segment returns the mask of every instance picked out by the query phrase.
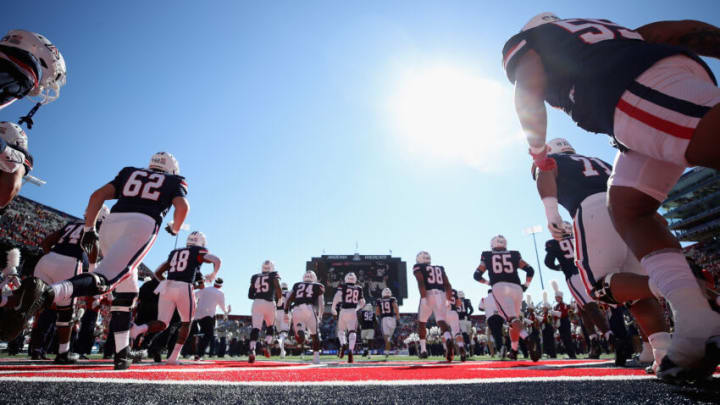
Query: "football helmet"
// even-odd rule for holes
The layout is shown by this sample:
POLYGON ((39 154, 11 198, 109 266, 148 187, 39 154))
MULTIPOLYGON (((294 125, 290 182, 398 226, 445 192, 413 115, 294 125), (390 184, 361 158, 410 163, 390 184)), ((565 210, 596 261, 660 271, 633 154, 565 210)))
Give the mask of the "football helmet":
POLYGON ((344 282, 347 284, 355 284, 357 281, 357 277, 354 272, 349 272, 351 273, 347 273, 344 278, 344 282))
POLYGON ((575 154, 576 152, 575 150, 567 140, 563 138, 555 138, 547 142, 549 149, 548 154, 552 154, 567 153, 575 154))
POLYGON ((313 282, 311 283, 317 282, 317 277, 315 272, 311 270, 308 270, 303 276, 303 282, 313 282))
POLYGON ((28 138, 26 134, 22 128, 18 125, 11 122, 0 122, 0 136, 8 145, 16 147, 21 148, 25 151, 29 150, 28 149, 28 138))
POLYGON ((429 253, 425 251, 420 251, 416 256, 416 263, 419 264, 430 264, 431 262, 431 257, 429 253))
POLYGON ((392 296, 392 292, 390 288, 384 288, 382 291, 382 298, 388 298, 392 296))
POLYGON ((372 311, 373 309, 373 305, 371 303, 367 303, 364 307, 363 310, 368 311, 372 311))
POLYGON ((460 299, 464 299, 465 297, 465 295, 463 291, 458 291, 458 298, 460 299))
POLYGON ((203 232, 197 231, 193 231, 188 235, 186 244, 188 245, 186 246, 194 246, 205 247, 206 245, 206 237, 203 232))
POLYGON ((502 235, 497 235, 491 239, 491 243, 490 245, 492 250, 503 250, 507 248, 507 242, 504 236, 502 235))
POLYGON ((107 217, 110 213, 110 211, 108 207, 104 204, 103 204, 99 211, 96 222, 99 223, 103 222, 107 217))
POLYGON ((288 290, 288 286, 287 283, 283 282, 281 284, 281 289, 282 291, 286 291, 288 290))
POLYGON ((154 154, 151 158, 148 168, 170 174, 175 175, 179 175, 180 173, 179 165, 177 161, 171 153, 165 152, 159 152, 154 154))
POLYGON ((551 12, 543 12, 533 17, 521 30, 521 32, 528 30, 547 23, 560 20, 561 19, 551 12))
POLYGON ((47 104, 55 100, 59 97, 60 89, 66 82, 66 67, 64 58, 57 48, 45 37, 39 34, 24 30, 10 30, 0 41, 0 45, 21 49, 31 54, 38 60, 41 70, 41 75, 36 85, 30 92, 30 96, 39 97, 38 101, 42 104, 47 104))
POLYGON ((273 272, 275 271, 275 267, 273 262, 269 260, 265 260, 262 264, 262 273, 268 273, 273 272))

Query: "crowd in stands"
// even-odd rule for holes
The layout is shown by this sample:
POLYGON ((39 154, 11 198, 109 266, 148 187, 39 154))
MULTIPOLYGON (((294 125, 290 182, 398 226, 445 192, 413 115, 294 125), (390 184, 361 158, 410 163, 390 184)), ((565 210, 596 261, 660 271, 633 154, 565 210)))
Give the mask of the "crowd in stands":
POLYGON ((720 239, 716 239, 703 242, 700 242, 685 248, 685 255, 694 260, 696 264, 709 272, 714 278, 716 288, 720 283, 720 239))
POLYGON ((0 218, 0 240, 4 239, 12 241, 16 244, 28 247, 39 247, 41 242, 47 234, 60 228, 70 221, 80 219, 19 196, 12 201, 7 210, 0 218))

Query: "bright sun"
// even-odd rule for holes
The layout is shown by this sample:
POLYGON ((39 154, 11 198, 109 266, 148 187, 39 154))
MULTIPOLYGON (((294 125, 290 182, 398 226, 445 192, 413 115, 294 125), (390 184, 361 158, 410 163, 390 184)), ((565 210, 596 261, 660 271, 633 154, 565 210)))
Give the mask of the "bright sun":
POLYGON ((438 66, 405 74, 390 99, 389 108, 396 132, 410 151, 466 164, 484 171, 490 171, 501 162, 503 150, 519 144, 522 140, 512 104, 512 89, 496 81, 484 78, 452 66, 438 66))

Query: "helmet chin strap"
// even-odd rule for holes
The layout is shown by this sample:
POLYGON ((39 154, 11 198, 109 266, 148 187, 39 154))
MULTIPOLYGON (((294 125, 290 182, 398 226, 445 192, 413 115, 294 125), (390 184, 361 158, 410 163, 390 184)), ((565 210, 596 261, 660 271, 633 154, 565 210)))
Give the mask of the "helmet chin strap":
POLYGON ((18 121, 18 125, 23 125, 21 124, 25 123, 28 129, 32 129, 34 123, 32 119, 34 115, 42 105, 41 101, 35 104, 35 105, 28 113, 27 115, 20 117, 20 120, 18 121))

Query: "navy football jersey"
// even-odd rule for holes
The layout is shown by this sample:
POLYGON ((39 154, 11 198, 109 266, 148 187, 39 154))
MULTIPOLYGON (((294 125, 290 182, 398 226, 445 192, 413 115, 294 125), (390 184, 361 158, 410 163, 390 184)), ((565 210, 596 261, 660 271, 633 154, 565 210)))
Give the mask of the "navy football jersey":
POLYGON ((375 329, 375 320, 376 316, 374 311, 370 311, 362 310, 360 313, 359 320, 360 324, 360 328, 364 330, 371 329, 375 329))
POLYGON ((291 293, 289 292, 291 291, 286 291, 281 293, 284 299, 282 301, 278 301, 276 306, 276 310, 283 310, 284 308, 284 306, 288 299, 291 293))
POLYGON ((491 286, 499 282, 505 282, 521 284, 517 271, 519 267, 519 263, 522 258, 518 251, 484 251, 481 256, 481 261, 485 266, 489 275, 489 280, 491 286))
POLYGON ((112 207, 111 212, 133 212, 142 213, 154 218, 159 225, 169 210, 175 197, 185 197, 188 191, 187 184, 182 176, 168 174, 147 169, 131 167, 124 167, 111 183, 115 189, 115 198, 119 201, 112 207))
POLYGON ((471 301, 467 298, 464 298, 458 301, 462 303, 458 306, 458 315, 460 320, 462 320, 469 319, 469 315, 471 314, 473 310, 471 305, 471 301))
POLYGON ((457 291, 456 289, 452 289, 451 293, 450 308, 452 310, 458 312, 458 305, 459 301, 460 301, 458 297, 457 291))
POLYGON ((250 282, 250 288, 248 296, 251 299, 262 299, 268 301, 275 301, 275 279, 279 280, 279 276, 277 272, 273 271, 271 272, 259 273, 252 276, 250 282))
POLYGON ((340 307, 344 309, 352 309, 356 308, 358 304, 363 298, 363 292, 362 288, 358 285, 354 284, 342 284, 337 291, 341 293, 340 307))
POLYGON ((568 154, 562 153, 548 155, 557 162, 557 176, 556 178, 558 203, 568 210, 573 218, 576 212, 583 200, 591 195, 607 191, 607 187, 608 179, 612 171, 611 165, 599 159, 576 154, 568 154))
POLYGON ((421 274, 423 278, 424 286, 426 290, 436 290, 445 291, 444 281, 445 273, 443 266, 439 266, 427 264, 416 264, 413 269, 414 274, 421 274))
POLYGON ((203 262, 204 256, 208 251, 204 247, 196 246, 189 246, 171 251, 167 260, 169 264, 167 279, 191 283, 195 282, 203 262))
POLYGON ((565 238, 559 241, 554 239, 551 239, 546 242, 545 249, 547 253, 545 261, 546 266, 554 270, 558 270, 558 266, 554 265, 556 259, 559 264, 559 268, 564 274, 567 280, 573 276, 573 275, 578 274, 578 270, 574 262, 575 258, 573 244, 571 238, 565 238))
POLYGON ((70 222, 61 229, 62 235, 55 245, 52 246, 51 251, 52 252, 66 256, 73 257, 80 261, 87 260, 87 255, 81 245, 82 237, 84 233, 84 222, 70 222))
POLYGON ((515 70, 522 55, 532 49, 540 56, 547 79, 545 99, 549 104, 565 111, 583 129, 593 132, 613 134, 614 110, 623 92, 628 89, 635 79, 657 61, 672 55, 685 54, 700 63, 714 80, 712 72, 698 56, 685 48, 661 44, 650 44, 645 42, 640 34, 604 19, 564 19, 544 24, 517 34, 508 40, 503 49, 503 65, 509 80, 515 84, 515 70))
POLYGON ((309 282, 297 282, 293 287, 292 291, 295 292, 294 305, 298 305, 305 304, 316 305, 318 296, 323 295, 325 290, 324 286, 322 284, 309 282))
POLYGON ((376 301, 376 305, 379 309, 380 314, 381 318, 388 317, 396 317, 394 306, 397 302, 395 297, 390 297, 388 298, 381 298, 376 301))

